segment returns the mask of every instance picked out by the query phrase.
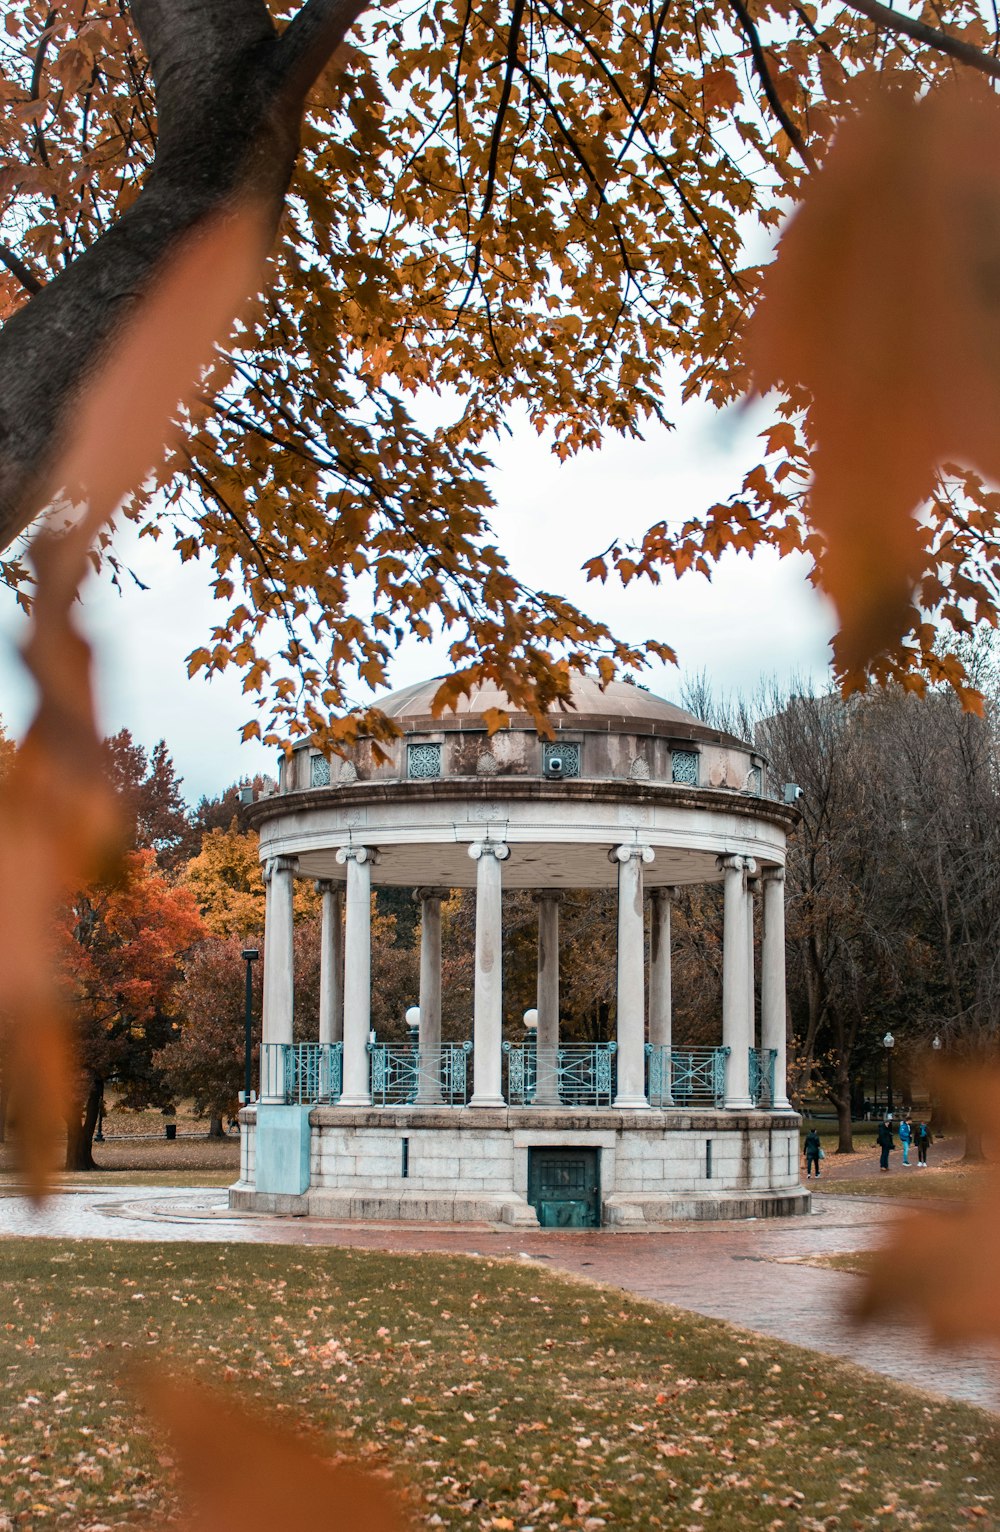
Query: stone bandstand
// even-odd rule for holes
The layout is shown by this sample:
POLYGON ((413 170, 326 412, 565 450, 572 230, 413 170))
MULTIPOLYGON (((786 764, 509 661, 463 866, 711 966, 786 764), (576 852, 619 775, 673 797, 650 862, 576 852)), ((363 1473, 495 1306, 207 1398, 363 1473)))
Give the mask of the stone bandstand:
POLYGON ((528 716, 510 712, 508 727, 489 737, 484 712, 509 705, 504 695, 482 688, 441 719, 430 713, 437 680, 407 688, 381 703, 402 731, 383 763, 365 739, 343 761, 300 746, 283 762, 277 792, 252 805, 267 891, 259 1103, 244 1110, 241 1176, 229 1195, 234 1207, 345 1218, 484 1220, 572 1227, 795 1213, 810 1205, 799 1179, 798 1118, 787 1101, 783 864, 796 809, 765 795, 766 763, 750 746, 632 684, 577 679, 573 710, 553 716, 554 739, 541 739, 528 716), (559 909, 564 890, 617 889, 616 1040, 583 1045, 559 1037, 559 909), (673 1047, 671 1010, 671 896, 685 884, 723 883, 722 1006, 716 1045, 673 1047), (418 1035, 408 1044, 379 1043, 371 1031, 371 894, 378 883, 415 889, 422 904, 418 1035), (502 890, 534 890, 538 911, 537 1025, 532 1039, 504 1040, 502 890), (452 888, 476 888, 474 1013, 466 1040, 441 1042, 441 902, 452 888), (322 897, 322 963, 316 1041, 293 1043, 292 905, 295 878, 313 879, 322 897), (755 901, 762 906, 759 958, 755 952, 755 901))

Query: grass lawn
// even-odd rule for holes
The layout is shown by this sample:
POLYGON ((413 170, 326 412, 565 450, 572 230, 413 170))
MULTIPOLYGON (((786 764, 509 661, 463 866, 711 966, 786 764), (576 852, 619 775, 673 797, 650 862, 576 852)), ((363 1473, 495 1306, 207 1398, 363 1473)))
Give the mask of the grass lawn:
POLYGON ((927 1200, 963 1200, 977 1187, 986 1171, 981 1167, 957 1167, 919 1172, 914 1165, 905 1169, 897 1164, 886 1174, 879 1171, 854 1177, 837 1177, 821 1175, 818 1182, 809 1181, 810 1187, 825 1194, 840 1196, 876 1196, 918 1201, 927 1200))
MULTIPOLYGON (((56 1168, 53 1180, 59 1189, 85 1189, 104 1186, 228 1186, 238 1178, 240 1148, 238 1136, 216 1141, 191 1134, 168 1142, 161 1136, 155 1139, 110 1140, 94 1146, 94 1157, 99 1169, 92 1172, 68 1174, 56 1168)), ((17 1186, 14 1146, 0 1145, 0 1192, 17 1186)))
POLYGON ((892 1382, 695 1316, 646 1304, 616 1292, 562 1280, 530 1263, 312 1248, 6 1240, 0 1244, 0 1358, 6 1407, 0 1426, 0 1526, 29 1529, 159 1524, 175 1509, 163 1441, 144 1436, 140 1412, 118 1379, 137 1357, 187 1367, 272 1409, 305 1418, 333 1453, 346 1447, 404 1484, 417 1526, 549 1532, 660 1527, 695 1532, 772 1528, 823 1529, 1000 1527, 1000 1420, 968 1407, 934 1402, 892 1382))
POLYGON ((873 1267, 878 1257, 878 1251, 856 1251, 810 1257, 804 1264, 841 1271, 862 1276, 867 1275, 873 1267))

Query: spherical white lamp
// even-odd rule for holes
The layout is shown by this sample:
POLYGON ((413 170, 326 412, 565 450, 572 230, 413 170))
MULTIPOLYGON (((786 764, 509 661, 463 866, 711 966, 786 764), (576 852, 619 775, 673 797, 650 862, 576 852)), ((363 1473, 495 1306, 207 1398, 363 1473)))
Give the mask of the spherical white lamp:
POLYGON ((536 1031, 538 1023, 538 1012, 536 1008, 530 1008, 524 1012, 523 1021, 525 1028, 529 1031, 536 1031))

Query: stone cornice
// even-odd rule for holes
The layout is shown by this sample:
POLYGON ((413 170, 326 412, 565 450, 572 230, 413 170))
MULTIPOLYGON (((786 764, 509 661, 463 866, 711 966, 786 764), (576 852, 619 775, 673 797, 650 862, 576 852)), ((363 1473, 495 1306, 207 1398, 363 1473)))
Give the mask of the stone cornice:
POLYGON ((764 820, 792 833, 802 817, 795 806, 730 790, 631 780, 571 778, 554 781, 536 777, 493 777, 489 779, 455 776, 428 780, 364 781, 273 794, 244 808, 242 818, 246 827, 258 829, 265 823, 284 814, 388 804, 413 805, 428 803, 606 803, 611 805, 676 807, 730 814, 743 818, 764 820))

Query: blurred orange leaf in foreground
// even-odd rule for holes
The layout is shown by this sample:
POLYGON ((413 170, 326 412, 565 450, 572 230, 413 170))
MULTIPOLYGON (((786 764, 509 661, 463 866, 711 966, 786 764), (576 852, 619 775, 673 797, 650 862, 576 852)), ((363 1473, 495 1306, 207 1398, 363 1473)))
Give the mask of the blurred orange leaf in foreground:
MULTIPOLYGON (((992 1165, 982 1171, 979 1184, 966 1204, 953 1210, 924 1212, 899 1218, 888 1244, 879 1252, 858 1306, 858 1317, 866 1320, 882 1313, 901 1310, 927 1327, 937 1343, 956 1344, 1000 1338, 1000 1168, 992 1165)), ((1000 1124, 1000 1070, 939 1069, 932 1080, 935 1098, 961 1112, 971 1136, 994 1134, 1000 1124)))
POLYGON ((170 438, 179 402, 192 391, 245 296, 257 285, 265 252, 265 219, 249 205, 212 220, 190 236, 131 317, 80 403, 73 433, 49 478, 53 509, 30 547, 37 580, 25 661, 38 689, 37 712, 0 793, 0 1008, 8 1028, 11 1114, 20 1159, 34 1195, 44 1190, 55 1143, 61 1135, 72 1059, 68 1029, 54 975, 52 936, 61 902, 77 887, 104 872, 117 853, 119 815, 105 775, 93 704, 90 648, 74 622, 74 610, 96 537, 123 499, 159 461, 170 438))
POLYGON ((804 386, 811 397, 808 430, 815 442, 809 516, 827 543, 820 565, 821 583, 834 599, 842 623, 837 655, 849 675, 898 640, 909 624, 908 606, 918 573, 926 565, 916 513, 933 491, 937 467, 945 462, 966 463, 1000 479, 1000 307, 997 297, 1000 262, 1000 103, 985 80, 964 74, 914 99, 910 85, 877 83, 863 109, 843 123, 821 168, 811 180, 764 281, 762 303, 749 326, 748 347, 758 389, 804 386))
POLYGON ((318 1457, 284 1425, 236 1407, 223 1396, 193 1383, 147 1375, 139 1390, 157 1425, 164 1429, 180 1470, 182 1494, 190 1496, 191 1506, 183 1532, 323 1532, 327 1529, 349 1532, 404 1532, 406 1524, 400 1504, 379 1480, 351 1466, 326 1462, 318 1457))

